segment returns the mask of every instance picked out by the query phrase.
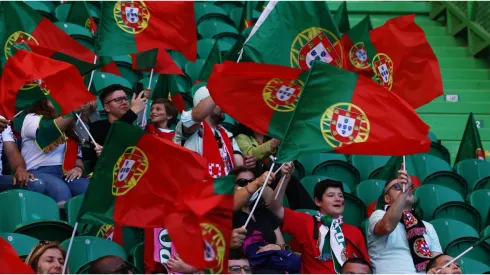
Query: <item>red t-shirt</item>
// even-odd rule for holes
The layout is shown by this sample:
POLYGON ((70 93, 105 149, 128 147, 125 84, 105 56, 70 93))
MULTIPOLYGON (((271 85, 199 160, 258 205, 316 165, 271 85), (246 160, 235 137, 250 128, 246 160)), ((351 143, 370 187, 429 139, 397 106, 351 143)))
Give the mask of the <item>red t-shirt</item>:
POLYGON ((152 134, 156 135, 157 136, 168 140, 172 140, 175 134, 175 131, 165 132, 160 131, 157 127, 152 124, 147 124, 146 128, 145 130, 152 134))
MULTIPOLYGON (((302 254, 301 259, 302 263, 301 272, 303 274, 336 274, 333 264, 333 260, 323 262, 319 261, 316 257, 320 256, 321 252, 318 246, 318 239, 313 239, 314 229, 313 231, 314 221, 311 215, 304 213, 292 211, 288 208, 284 207, 284 217, 282 231, 290 234, 297 242, 301 246, 302 254)), ((364 238, 361 232, 357 227, 345 223, 341 226, 346 242, 346 258, 363 257, 366 261, 370 262, 369 257, 364 238)), ((318 227, 320 227, 322 223, 318 222, 318 227)))

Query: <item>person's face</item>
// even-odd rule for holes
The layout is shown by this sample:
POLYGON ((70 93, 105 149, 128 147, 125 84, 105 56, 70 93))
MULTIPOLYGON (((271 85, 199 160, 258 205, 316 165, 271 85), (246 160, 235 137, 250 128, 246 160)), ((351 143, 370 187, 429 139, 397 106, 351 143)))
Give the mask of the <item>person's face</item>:
POLYGON ((61 274, 62 272, 62 268, 64 264, 64 260, 65 260, 60 250, 56 248, 50 248, 45 251, 40 257, 38 263, 37 273, 40 274, 61 274))
POLYGON ((249 262, 247 259, 241 259, 239 260, 229 260, 228 265, 229 263, 229 272, 232 274, 252 274, 249 262))
MULTIPOLYGON (((455 262, 454 262, 445 268, 440 271, 439 274, 462 274, 462 270, 456 260, 455 262)), ((454 258, 448 255, 443 255, 436 260, 436 265, 437 269, 438 269, 446 264, 454 258)))
POLYGON ((369 267, 363 264, 357 263, 348 263, 342 267, 342 274, 371 274, 371 271, 369 267))
POLYGON ((150 120, 151 118, 152 123, 158 123, 170 120, 172 118, 171 116, 167 116, 164 104, 153 104, 151 107, 150 120))
POLYGON ((121 90, 117 90, 105 99, 105 101, 103 105, 106 112, 111 114, 117 118, 118 119, 122 117, 129 109, 130 106, 129 103, 127 96, 125 92, 121 90))
POLYGON ((220 124, 224 119, 225 118, 225 114, 218 105, 213 110, 213 111, 210 116, 211 116, 211 118, 216 124, 220 124))
MULTIPOLYGON (((398 184, 398 179, 393 179, 389 184, 384 190, 385 192, 385 196, 384 196, 386 204, 391 205, 402 191, 404 185, 398 184)), ((407 198, 407 206, 412 206, 414 202, 414 198, 413 191, 414 187, 412 183, 410 186, 406 184, 405 188, 408 188, 409 195, 407 198)))
POLYGON ((333 217, 337 217, 343 213, 344 209, 344 198, 343 193, 340 188, 330 187, 325 190, 325 191, 322 197, 322 202, 315 198, 315 203, 317 207, 319 207, 321 213, 333 217))
POLYGON ((248 171, 244 172, 242 172, 237 175, 236 177, 236 181, 235 188, 238 190, 245 187, 248 183, 252 182, 255 178, 253 173, 248 171))

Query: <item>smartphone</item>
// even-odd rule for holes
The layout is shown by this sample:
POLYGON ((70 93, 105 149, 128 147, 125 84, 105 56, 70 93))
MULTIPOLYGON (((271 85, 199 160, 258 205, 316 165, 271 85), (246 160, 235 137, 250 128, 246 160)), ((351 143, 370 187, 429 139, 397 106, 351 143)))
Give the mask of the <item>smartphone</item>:
POLYGON ((139 82, 136 82, 133 86, 133 88, 134 92, 138 95, 144 90, 143 83, 139 82))

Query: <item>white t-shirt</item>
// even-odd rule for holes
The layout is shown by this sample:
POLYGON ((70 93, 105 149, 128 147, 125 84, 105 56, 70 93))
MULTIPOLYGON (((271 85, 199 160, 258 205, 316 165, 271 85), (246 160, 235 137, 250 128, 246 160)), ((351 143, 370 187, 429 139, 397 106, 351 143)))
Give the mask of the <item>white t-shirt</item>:
MULTIPOLYGON (((28 114, 25 118, 22 127, 21 131, 22 143, 22 148, 21 153, 26 163, 26 170, 36 169, 42 166, 55 166, 62 165, 64 156, 65 148, 66 144, 61 144, 51 151, 47 153, 45 153, 40 149, 35 140, 41 117, 35 114, 28 114)), ((81 151, 79 146, 78 151, 78 157, 81 158, 81 151)))
MULTIPOLYGON (((369 217, 369 230, 367 239, 368 243, 368 251, 371 261, 374 274, 413 274, 417 273, 414 265, 408 243, 406 231, 404 226, 400 222, 391 234, 380 236, 375 235, 374 230, 376 224, 382 219, 386 212, 382 210, 377 210, 369 217)), ((423 221, 423 223, 426 228, 426 233, 424 237, 432 253, 437 252, 442 253, 442 249, 436 232, 433 226, 429 223, 423 221)), ((425 272, 421 272, 418 274, 425 274, 425 272)))
MULTIPOLYGON (((15 142, 14 136, 12 130, 10 126, 6 126, 8 127, 1 133, 0 144, 0 175, 2 175, 3 165, 1 158, 3 150, 3 146, 4 142, 15 142)), ((0 115, 0 118, 4 119, 6 118, 0 115)))

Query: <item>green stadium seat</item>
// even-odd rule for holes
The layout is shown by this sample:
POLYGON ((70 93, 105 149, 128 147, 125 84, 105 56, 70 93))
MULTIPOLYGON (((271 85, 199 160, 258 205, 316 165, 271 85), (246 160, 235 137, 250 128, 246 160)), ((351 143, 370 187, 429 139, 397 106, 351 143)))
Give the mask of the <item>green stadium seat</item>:
POLYGON ((66 22, 56 22, 55 25, 57 26, 74 39, 81 44, 92 51, 94 51, 94 40, 92 35, 90 31, 84 27, 74 24, 66 22))
MULTIPOLYGON (((154 90, 156 85, 158 81, 159 76, 158 74, 154 74, 152 78, 152 82, 150 87, 152 90, 152 91, 154 90)), ((144 88, 146 89, 148 87, 150 79, 149 77, 145 77, 145 78, 139 80, 138 82, 142 83, 144 88)))
POLYGON ((242 36, 246 38, 248 38, 250 34, 253 29, 253 27, 248 27, 250 28, 243 29, 240 34, 242 36))
POLYGON ((232 10, 233 10, 237 8, 243 9, 242 8, 244 5, 243 1, 217 1, 213 4, 221 8, 227 12, 227 14, 230 14, 232 10))
MULTIPOLYGON (((457 256, 466 250, 479 240, 479 236, 473 237, 466 236, 466 237, 459 238, 453 241, 447 245, 444 252, 449 255, 453 257, 457 256)), ((484 242, 476 246, 470 251, 465 255, 465 257, 478 261, 487 265, 490 261, 490 244, 484 242)))
POLYGON ((374 201, 378 199, 379 196, 383 191, 385 184, 385 180, 380 180, 373 179, 369 180, 365 180, 358 184, 357 187, 357 196, 362 200, 365 205, 369 205, 370 204, 374 201))
POLYGON ((58 21, 65 22, 67 19, 68 15, 71 5, 71 3, 63 3, 55 8, 54 14, 58 21))
POLYGON ((144 230, 140 228, 124 226, 122 228, 123 242, 123 246, 127 254, 131 253, 131 249, 141 242, 145 241, 144 240, 144 230))
POLYGON ((414 207, 418 213, 422 214, 422 219, 426 221, 430 221, 436 208, 443 204, 447 202, 454 201, 458 201, 463 202, 463 197, 457 192, 449 188, 443 186, 435 185, 429 184, 431 185, 423 185, 416 189, 415 190, 414 194, 416 202, 416 206, 414 207))
POLYGON ((196 24, 199 24, 207 19, 212 18, 218 20, 222 20, 225 22, 233 23, 233 21, 228 17, 228 13, 226 11, 219 7, 210 3, 206 2, 195 2, 195 16, 196 24))
POLYGON ((443 171, 452 171, 450 165, 445 161, 437 157, 427 154, 418 154, 410 156, 411 161, 408 161, 409 158, 407 158, 407 170, 409 174, 414 174, 415 171, 421 182, 424 182, 425 178, 432 174, 436 172, 443 171))
POLYGON ((194 97, 195 92, 200 88, 203 86, 206 86, 207 82, 199 82, 201 83, 194 84, 191 89, 191 96, 194 97))
POLYGON ((449 152, 447 148, 441 144, 440 144, 437 142, 432 142, 431 144, 430 151, 428 154, 439 158, 447 162, 447 163, 451 163, 451 157, 449 152))
POLYGON ((355 226, 361 229, 361 225, 367 215, 365 214, 367 213, 366 206, 359 198, 352 194, 348 193, 344 193, 344 200, 345 206, 343 215, 344 219, 344 222, 355 226))
POLYGON ((317 210, 307 209, 297 209, 294 211, 299 212, 300 212, 308 214, 312 216, 315 216, 316 215, 318 211, 317 210))
POLYGON ((202 59, 207 59, 207 58, 211 51, 214 45, 215 41, 216 40, 209 38, 205 38, 207 39, 202 39, 197 41, 197 53, 199 58, 202 59))
POLYGON ((55 22, 57 21, 57 18, 53 15, 55 10, 55 4, 49 1, 25 1, 25 3, 33 9, 35 10, 43 16, 49 19, 50 21, 55 22))
POLYGON ((137 268, 141 271, 143 272, 145 271, 144 258, 144 242, 141 242, 135 246, 131 251, 130 256, 131 260, 130 262, 137 268))
POLYGON ((375 179, 371 175, 377 170, 382 168, 387 162, 391 157, 387 156, 363 155, 351 155, 351 161, 354 166, 359 171, 360 175, 360 180, 363 181, 369 179, 375 179))
POLYGON ((49 197, 39 193, 25 190, 11 190, 0 193, 0 228, 0 232, 12 232, 30 236, 40 240, 62 241, 70 237, 73 229, 68 223, 60 220, 59 209, 57 203, 49 197))
MULTIPOLYGON (((320 181, 329 178, 325 176, 317 176, 313 175, 311 176, 307 176, 301 179, 300 181, 302 185, 306 190, 312 199, 314 200, 314 188, 316 184, 320 181)), ((350 193, 352 192, 350 188, 347 184, 343 183, 344 193, 350 193)))
POLYGON ((429 139, 433 142, 438 142, 438 139, 436 135, 434 134, 436 133, 430 132, 428 134, 429 139))
POLYGON ((313 154, 304 155, 299 158, 298 161, 302 168, 305 172, 305 176, 312 175, 313 170, 320 164, 326 161, 336 160, 345 162, 347 161, 345 156, 340 154, 317 153, 311 153, 313 154))
POLYGON ((229 33, 238 35, 238 31, 232 26, 222 21, 221 21, 214 19, 208 19, 208 20, 201 22, 197 27, 198 33, 204 38, 215 38, 216 35, 221 34, 229 33))
POLYGON ((169 51, 169 54, 181 70, 183 70, 185 69, 185 65, 189 62, 183 55, 182 53, 175 51, 169 51))
POLYGON ((29 254, 32 249, 38 244, 39 240, 32 237, 20 234, 14 233, 0 233, 0 238, 2 238, 9 242, 10 245, 14 248, 18 255, 22 258, 26 258, 29 254))
POLYGON ((466 257, 461 257, 458 261, 459 265, 462 270, 463 274, 482 274, 486 272, 490 271, 490 264, 486 264, 470 258, 466 257))
POLYGON ((189 77, 191 79, 191 83, 193 83, 194 84, 198 78, 204 66, 206 60, 204 59, 197 59, 196 62, 188 62, 185 66, 185 72, 189 77))
POLYGON ((465 223, 473 227, 477 231, 481 230, 482 227, 481 222, 481 216, 477 209, 470 205, 464 202, 452 201, 454 202, 448 202, 443 204, 436 208, 433 214, 433 219, 454 219, 465 223))
POLYGON ((293 175, 296 179, 300 180, 306 176, 306 173, 304 168, 300 162, 296 160, 293 162, 295 166, 295 171, 294 169, 293 175))
POLYGON ((471 159, 467 159, 457 163, 454 168, 455 171, 464 178, 465 178, 468 184, 468 191, 470 192, 474 190, 481 189, 490 189, 490 162, 485 160, 471 159))
POLYGON ((464 197, 466 197, 468 190, 467 182, 463 177, 456 173, 451 171, 440 171, 431 174, 427 177, 425 179, 422 184, 437 185, 444 186, 450 188, 459 193, 464 197))
POLYGON ((445 219, 435 219, 430 222, 434 227, 437 233, 443 251, 445 250, 448 244, 457 239, 463 237, 471 236, 472 237, 478 237, 478 232, 474 228, 469 225, 457 220, 444 218, 445 219))
MULTIPOLYGON (((481 231, 480 236, 481 237, 482 237, 490 235, 490 225, 488 226, 481 231)), ((489 245, 490 243, 490 239, 487 239, 486 241, 489 245)))
MULTIPOLYGON (((91 87, 90 92, 98 96, 99 95, 101 90, 111 85, 115 84, 119 84, 129 89, 132 89, 132 86, 130 82, 124 78, 117 75, 112 74, 103 72, 94 72, 94 74, 91 87)), ((132 95, 133 94, 128 91, 126 91, 126 95, 127 94, 130 99, 132 95)), ((88 85, 89 77, 85 77, 85 84, 88 85)))
POLYGON ((218 47, 219 48, 222 58, 233 48, 234 44, 231 44, 229 40, 221 39, 219 39, 218 41, 217 39, 218 47))
POLYGON ((212 37, 218 41, 218 46, 223 57, 226 52, 227 52, 231 50, 231 49, 237 42, 241 38, 239 34, 228 32, 223 32, 225 33, 220 33, 212 37))
POLYGON ((238 31, 240 29, 242 22, 240 22, 242 17, 243 10, 244 9, 240 7, 236 7, 231 10, 230 9, 229 17, 234 23, 234 25, 238 31))
POLYGON ((481 216, 481 226, 484 227, 488 225, 490 225, 490 220, 488 220, 488 216, 490 212, 490 189, 482 189, 471 192, 466 199, 466 201, 476 209, 477 209, 481 216))
POLYGON ((132 59, 129 55, 125 55, 123 56, 116 56, 112 57, 113 60, 117 66, 121 75, 133 85, 137 82, 143 78, 142 72, 141 71, 133 70, 132 67, 132 59))
POLYGON ((351 164, 344 160, 341 160, 337 158, 336 154, 323 154, 330 159, 324 161, 320 163, 313 169, 312 174, 317 176, 318 175, 322 175, 334 179, 341 181, 348 186, 351 191, 356 192, 356 187, 360 180, 359 171, 351 164))
MULTIPOLYGON (((123 248, 116 243, 102 238, 86 236, 79 236, 74 238, 71 250, 69 259, 68 266, 71 272, 78 272, 80 268, 86 264, 99 258, 103 256, 111 255, 120 256, 123 260, 127 261, 127 255, 123 248)), ((61 245, 65 250, 67 249, 70 241, 69 239, 62 242, 61 245)))

